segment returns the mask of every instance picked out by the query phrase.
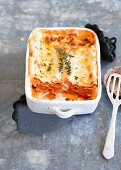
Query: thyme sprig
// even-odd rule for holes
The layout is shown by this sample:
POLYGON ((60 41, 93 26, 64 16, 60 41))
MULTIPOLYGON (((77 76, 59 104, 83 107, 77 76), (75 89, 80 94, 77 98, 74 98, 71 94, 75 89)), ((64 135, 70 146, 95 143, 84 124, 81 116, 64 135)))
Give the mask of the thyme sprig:
POLYGON ((57 48, 56 50, 60 58, 59 68, 59 72, 61 72, 62 71, 64 64, 67 71, 67 72, 70 76, 71 72, 71 65, 70 58, 74 57, 74 56, 64 51, 60 48, 57 48))
POLYGON ((71 75, 71 62, 67 60, 66 60, 65 64, 66 68, 68 74, 71 75))
POLYGON ((64 60, 60 59, 59 65, 58 69, 59 67, 59 72, 61 72, 63 68, 63 61, 64 60))

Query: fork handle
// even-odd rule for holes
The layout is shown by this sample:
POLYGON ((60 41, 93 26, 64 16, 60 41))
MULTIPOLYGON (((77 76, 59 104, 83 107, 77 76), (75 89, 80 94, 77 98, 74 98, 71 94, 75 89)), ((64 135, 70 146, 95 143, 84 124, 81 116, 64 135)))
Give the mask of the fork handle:
POLYGON ((115 105, 114 103, 113 107, 112 116, 109 129, 106 139, 106 140, 103 152, 103 156, 107 159, 111 159, 114 155, 114 150, 115 136, 115 128, 116 120, 117 112, 119 105, 115 105))

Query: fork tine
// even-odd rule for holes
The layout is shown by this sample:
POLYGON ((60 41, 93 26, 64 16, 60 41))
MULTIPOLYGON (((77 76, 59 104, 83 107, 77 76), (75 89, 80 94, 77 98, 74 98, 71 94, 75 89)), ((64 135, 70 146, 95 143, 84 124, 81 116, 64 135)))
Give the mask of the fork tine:
POLYGON ((121 81, 118 77, 118 84, 116 96, 116 99, 120 99, 119 98, 120 87, 121 81))
POLYGON ((111 79, 112 75, 110 75, 107 82, 107 93, 110 93, 110 90, 109 90, 111 79))
POLYGON ((116 76, 112 76, 115 78, 113 78, 113 82, 111 92, 112 96, 113 95, 115 84, 116 80, 116 76))

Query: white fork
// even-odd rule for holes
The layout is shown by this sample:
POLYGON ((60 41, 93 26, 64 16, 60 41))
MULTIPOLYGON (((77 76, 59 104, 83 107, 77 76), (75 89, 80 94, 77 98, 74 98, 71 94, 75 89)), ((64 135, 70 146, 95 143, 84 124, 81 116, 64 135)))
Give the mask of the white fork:
POLYGON ((120 89, 121 81, 121 75, 120 75, 116 73, 112 74, 111 74, 108 79, 107 84, 107 93, 112 103, 113 107, 112 116, 109 129, 106 139, 106 140, 103 152, 103 156, 107 159, 109 159, 113 157, 114 155, 114 151, 115 135, 115 129, 116 119, 118 108, 121 103, 121 100, 119 98, 120 89), (118 79, 117 87, 116 92, 117 90, 116 94, 116 96, 114 99, 114 91, 116 83, 116 79, 118 79), (111 89, 110 91, 110 86, 112 80, 112 85, 111 89), (113 78, 113 82, 112 79, 112 77, 113 78))

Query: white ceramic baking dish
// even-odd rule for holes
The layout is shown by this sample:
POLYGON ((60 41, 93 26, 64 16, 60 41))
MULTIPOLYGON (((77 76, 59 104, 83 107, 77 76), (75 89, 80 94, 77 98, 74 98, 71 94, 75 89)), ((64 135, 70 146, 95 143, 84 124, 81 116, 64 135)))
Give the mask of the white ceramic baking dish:
MULTIPOLYGON (((32 97, 31 92, 30 80, 28 74, 28 63, 29 51, 29 47, 27 44, 26 60, 26 64, 25 83, 25 91, 27 102, 28 107, 34 112, 48 114, 55 114, 62 118, 67 118, 73 115, 87 114, 90 113, 94 112, 97 106, 101 96, 101 88, 102 90, 101 81, 101 73, 100 54, 100 48, 98 38, 95 32, 91 31, 91 30, 86 28, 70 27, 63 27, 55 28, 51 27, 53 28, 36 28, 39 29, 52 29, 50 30, 59 29, 70 29, 87 30, 93 32, 94 36, 95 34, 97 50, 98 66, 98 93, 96 99, 92 100, 78 101, 66 101, 48 100, 37 100, 32 97)), ((30 35, 31 38, 32 34, 32 32, 30 35)))

